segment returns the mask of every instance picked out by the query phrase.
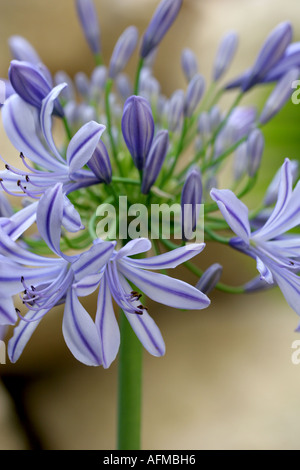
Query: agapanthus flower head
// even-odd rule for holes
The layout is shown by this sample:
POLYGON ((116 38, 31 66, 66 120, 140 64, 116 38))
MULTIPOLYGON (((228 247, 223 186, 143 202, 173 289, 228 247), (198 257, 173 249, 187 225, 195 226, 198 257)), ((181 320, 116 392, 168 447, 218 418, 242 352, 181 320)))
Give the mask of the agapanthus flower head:
POLYGON ((143 36, 140 52, 141 58, 146 58, 151 51, 158 46, 162 39, 165 35, 177 17, 179 12, 182 5, 183 0, 162 0, 158 6, 150 22, 146 31, 143 36))
POLYGON ((137 168, 141 171, 144 166, 146 157, 150 149, 152 143, 154 132, 154 122, 150 105, 146 99, 142 97, 133 95, 126 100, 124 107, 122 119, 122 131, 125 142, 137 168))
POLYGON ((300 280, 298 273, 300 269, 299 260, 299 236, 287 233, 300 223, 299 196, 300 186, 299 181, 293 191, 293 176, 290 162, 287 158, 281 168, 277 200, 274 209, 263 225, 251 233, 250 223, 248 217, 248 208, 229 190, 211 190, 211 198, 216 201, 223 216, 230 227, 236 233, 237 237, 232 239, 230 243, 232 247, 254 258, 262 280, 271 285, 278 285, 290 306, 300 315, 300 305, 299 301, 300 287, 300 280))
POLYGON ((110 61, 109 67, 108 74, 110 78, 114 78, 124 69, 128 62, 136 47, 138 39, 138 31, 136 27, 130 26, 125 30, 118 40, 113 51, 110 61))
POLYGON ((100 28, 98 20, 97 14, 93 0, 76 0, 77 13, 86 39, 92 52, 95 54, 99 54, 101 50, 100 33, 100 28))

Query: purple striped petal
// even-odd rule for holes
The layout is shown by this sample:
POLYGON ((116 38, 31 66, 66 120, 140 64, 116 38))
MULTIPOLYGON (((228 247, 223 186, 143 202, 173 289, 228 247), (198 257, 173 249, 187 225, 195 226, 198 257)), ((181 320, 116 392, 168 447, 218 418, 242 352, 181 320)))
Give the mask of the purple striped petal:
POLYGON ((76 359, 85 364, 91 366, 96 366, 101 365, 100 340, 97 328, 91 317, 81 304, 79 301, 74 289, 70 289, 67 295, 63 319, 63 335, 66 343, 71 352, 76 359))
POLYGON ((257 269, 259 272, 262 280, 263 280, 269 284, 273 284, 274 282, 273 276, 272 273, 268 267, 263 261, 260 257, 256 257, 256 263, 257 269))
POLYGON ((36 213, 38 202, 35 202, 20 210, 11 216, 10 221, 11 223, 8 231, 6 232, 10 238, 14 241, 18 239, 36 220, 36 213))
POLYGON ((120 333, 118 324, 114 313, 111 294, 108 283, 105 276, 104 276, 101 282, 98 296, 96 317, 95 322, 100 339, 100 347, 101 361, 104 368, 108 368, 117 356, 120 344, 120 333))
POLYGON ((175 308, 190 309, 202 309, 208 307, 210 303, 210 301, 207 296, 199 291, 194 287, 180 280, 175 279, 165 275, 140 269, 135 268, 128 263, 119 260, 118 266, 118 270, 136 286, 150 298, 158 302, 175 308))
POLYGON ((121 125, 124 139, 127 147, 134 161, 136 167, 140 170, 142 170, 144 166, 146 157, 150 149, 152 143, 154 132, 154 122, 150 105, 146 99, 140 96, 132 96, 126 100, 124 107, 121 125))
POLYGON ((169 146, 169 135, 167 130, 158 131, 150 149, 149 153, 146 158, 146 161, 143 173, 142 186, 141 191, 144 195, 148 193, 158 177, 165 159, 169 146))
POLYGON ((65 165, 65 161, 58 151, 53 139, 52 130, 52 115, 55 102, 62 90, 66 88, 67 84, 64 83, 59 85, 52 89, 50 93, 43 99, 42 106, 40 116, 40 122, 42 131, 49 148, 56 158, 65 165))
POLYGON ((275 280, 283 294, 287 302, 292 309, 300 316, 300 304, 299 300, 300 296, 300 277, 288 269, 280 267, 278 268, 272 269, 272 273, 275 280))
POLYGON ((94 274, 99 273, 109 260, 112 256, 115 244, 114 242, 102 242, 94 245, 86 252, 81 254, 79 258, 72 264, 72 269, 74 273, 76 281, 81 281, 85 277, 94 274))
POLYGON ((50 310, 43 310, 45 309, 37 311, 28 311, 24 318, 27 320, 30 320, 30 322, 21 320, 18 325, 14 328, 14 332, 12 337, 9 341, 7 350, 10 361, 14 363, 18 360, 22 353, 29 340, 36 329, 41 320, 31 321, 35 318, 39 318, 50 310))
MULTIPOLYGON (((124 310, 126 317, 136 335, 147 351, 152 355, 158 357, 165 355, 165 344, 162 336, 160 331, 158 327, 154 321, 147 312, 148 311, 144 310, 142 315, 136 314, 128 313, 124 310)), ((123 276, 119 274, 119 279, 124 291, 130 294, 132 288, 123 276)), ((132 303, 138 305, 140 301, 136 301, 132 303)))
POLYGON ((249 244, 250 231, 250 227, 248 217, 248 209, 235 195, 232 191, 228 190, 222 190, 212 189, 210 193, 212 199, 217 203, 220 210, 223 216, 230 227, 246 244, 249 244))
POLYGON ((64 200, 64 206, 63 213, 62 224, 67 231, 70 232, 76 232, 80 230, 84 229, 84 227, 81 222, 81 219, 79 214, 72 203, 69 200, 65 195, 64 200))
POLYGON ((38 117, 37 110, 26 103, 17 95, 15 94, 5 101, 5 103, 2 109, 2 119, 4 128, 9 139, 16 149, 24 154, 28 158, 42 168, 55 171, 65 169, 65 165, 60 164, 45 148, 39 139, 36 127, 36 121, 38 117))
POLYGON ((205 244, 204 243, 200 244, 187 244, 186 246, 180 247, 162 254, 155 256, 147 258, 142 259, 138 259, 126 258, 126 263, 127 263, 137 268, 140 268, 154 270, 167 269, 174 268, 196 256, 204 250, 205 244))
POLYGON ((79 130, 73 137, 70 142, 68 146, 66 155, 70 173, 80 170, 91 158, 96 148, 101 136, 105 129, 105 126, 97 123, 94 121, 90 121, 79 129, 79 130))
POLYGON ((78 297, 82 297, 87 296, 93 293, 97 288, 103 276, 104 272, 103 270, 101 273, 96 274, 92 274, 84 277, 84 278, 77 282, 72 285, 73 289, 75 289, 78 297))
POLYGON ((104 182, 110 184, 112 176, 112 169, 109 155, 106 147, 102 140, 99 141, 91 159, 87 163, 88 166, 99 179, 100 182, 104 182))
POLYGON ((40 199, 37 210, 37 225, 39 233, 47 244, 53 251, 54 253, 61 254, 60 248, 61 230, 64 206, 64 197, 61 184, 56 184, 53 188, 49 188, 40 199))
POLYGON ((150 240, 145 238, 136 238, 138 239, 131 240, 123 247, 119 250, 114 259, 116 260, 120 259, 124 257, 132 256, 146 252, 150 250, 152 245, 150 240))

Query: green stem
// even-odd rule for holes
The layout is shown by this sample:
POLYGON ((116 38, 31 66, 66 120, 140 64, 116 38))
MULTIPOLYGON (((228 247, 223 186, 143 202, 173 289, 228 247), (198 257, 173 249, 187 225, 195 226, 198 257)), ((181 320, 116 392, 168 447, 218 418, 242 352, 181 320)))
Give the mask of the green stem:
POLYGON ((95 53, 94 56, 94 58, 96 66, 100 66, 103 65, 103 59, 101 54, 99 53, 95 53))
POLYGON ((63 116, 62 120, 64 125, 67 136, 69 141, 72 139, 72 133, 69 126, 68 122, 65 116, 63 116))
POLYGON ((141 415, 142 393, 142 360, 143 352, 141 344, 131 327, 124 313, 121 312, 120 324, 121 342, 119 356, 119 367, 118 406, 118 450, 139 450, 141 445, 141 415))
POLYGON ((140 180, 138 180, 130 178, 114 176, 112 178, 112 182, 117 183, 121 183, 125 184, 134 185, 140 186, 140 180))
POLYGON ((134 95, 138 95, 139 89, 139 84, 141 71, 143 66, 144 60, 143 58, 140 58, 139 61, 136 75, 134 87, 134 95))

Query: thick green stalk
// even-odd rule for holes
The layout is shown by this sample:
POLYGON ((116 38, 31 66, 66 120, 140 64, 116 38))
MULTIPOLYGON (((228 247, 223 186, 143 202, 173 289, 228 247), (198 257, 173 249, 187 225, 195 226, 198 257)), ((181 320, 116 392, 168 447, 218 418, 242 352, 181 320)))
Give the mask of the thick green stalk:
POLYGON ((124 313, 121 312, 120 324, 121 338, 121 342, 119 356, 119 374, 118 397, 118 450, 139 450, 141 445, 141 416, 142 394, 142 362, 143 350, 140 342, 131 327, 124 313))

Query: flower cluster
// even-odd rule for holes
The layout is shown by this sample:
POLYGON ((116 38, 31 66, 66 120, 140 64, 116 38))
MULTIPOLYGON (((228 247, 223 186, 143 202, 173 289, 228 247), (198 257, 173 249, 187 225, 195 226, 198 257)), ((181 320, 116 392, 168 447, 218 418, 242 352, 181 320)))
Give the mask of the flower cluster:
POLYGON ((209 85, 199 72, 197 56, 191 49, 183 48, 180 60, 187 89, 177 89, 167 98, 154 74, 154 65, 161 41, 178 16, 183 0, 161 0, 140 42, 137 28, 129 26, 118 39, 109 62, 105 66, 102 55, 100 28, 93 0, 76 0, 76 8, 85 38, 95 59, 95 67, 90 76, 79 71, 72 80, 65 71, 59 71, 53 76, 31 44, 19 35, 8 39, 12 57, 6 82, 7 97, 1 109, 3 125, 9 139, 20 156, 20 167, 15 167, 3 159, 5 167, 0 173, 0 289, 1 295, 0 326, 15 325, 8 349, 10 360, 15 363, 43 317, 56 306, 64 304, 63 333, 67 345, 75 358, 85 364, 109 366, 117 355, 120 343, 120 329, 113 305, 118 306, 144 347, 154 356, 164 355, 165 345, 159 329, 149 314, 144 296, 171 307, 185 309, 204 309, 211 303, 207 295, 215 287, 233 292, 249 292, 278 284, 292 309, 300 314, 299 250, 300 240, 297 234, 288 232, 299 224, 299 184, 292 190, 298 175, 298 163, 286 159, 268 189, 260 210, 250 215, 241 198, 254 187, 264 150, 263 126, 273 118, 290 98, 293 82, 300 76, 300 43, 292 43, 292 26, 287 22, 278 25, 266 39, 253 65, 239 76, 226 83, 221 83, 237 50, 238 40, 236 33, 230 32, 222 39, 213 63, 212 79, 209 85), (153 241, 143 237, 125 241, 98 238, 96 227, 98 205, 110 203, 118 207, 118 198, 126 194, 129 206, 142 202, 147 206, 180 204, 182 235, 179 245, 165 238, 161 231, 153 241), (225 243, 256 259, 260 276, 244 286, 235 288, 220 283, 223 267, 216 263, 203 272, 191 260, 204 249, 205 243, 190 243, 199 218, 201 204, 205 204, 205 239, 225 243), (275 85, 261 112, 254 106, 241 106, 240 102, 248 91, 258 85, 271 82, 275 85), (183 264, 197 276, 194 286, 168 275, 168 270, 183 264), (232 185, 236 193, 229 189, 218 189, 219 171, 227 161, 231 163, 232 185), (237 90, 233 104, 225 112, 220 105, 220 98, 229 90, 237 90), (137 49, 138 56, 137 71, 133 80, 123 71, 137 49), (95 312, 87 312, 79 299, 97 292, 95 312), (217 232, 231 229, 238 237, 226 238, 217 232), (14 205, 15 198, 22 198, 22 209, 14 205), (219 209, 225 220, 212 215, 219 209))

